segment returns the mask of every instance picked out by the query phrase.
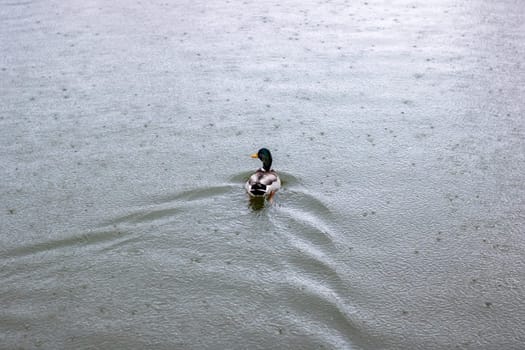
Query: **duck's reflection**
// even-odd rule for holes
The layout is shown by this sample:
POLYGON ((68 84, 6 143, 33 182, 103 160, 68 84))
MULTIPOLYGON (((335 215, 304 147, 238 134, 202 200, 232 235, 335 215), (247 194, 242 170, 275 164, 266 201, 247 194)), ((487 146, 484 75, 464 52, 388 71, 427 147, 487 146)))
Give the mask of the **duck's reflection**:
POLYGON ((266 204, 266 201, 264 197, 250 197, 249 200, 249 207, 254 211, 258 211, 264 209, 266 204))

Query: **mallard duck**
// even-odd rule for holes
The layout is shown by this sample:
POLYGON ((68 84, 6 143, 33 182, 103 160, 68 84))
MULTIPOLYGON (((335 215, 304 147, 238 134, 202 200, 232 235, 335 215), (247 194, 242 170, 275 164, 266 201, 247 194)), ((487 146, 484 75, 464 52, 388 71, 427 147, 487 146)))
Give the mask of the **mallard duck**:
POLYGON ((252 197, 265 197, 271 200, 276 191, 280 190, 281 184, 281 180, 275 171, 271 169, 272 161, 272 157, 270 151, 265 148, 261 148, 256 154, 252 154, 251 157, 260 159, 264 165, 256 171, 248 180, 245 185, 245 188, 248 194, 252 197))

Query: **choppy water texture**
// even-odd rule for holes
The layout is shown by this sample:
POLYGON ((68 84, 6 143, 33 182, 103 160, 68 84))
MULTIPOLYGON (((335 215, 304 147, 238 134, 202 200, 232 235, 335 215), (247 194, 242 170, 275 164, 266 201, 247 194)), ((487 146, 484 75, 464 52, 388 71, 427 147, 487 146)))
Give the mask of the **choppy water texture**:
POLYGON ((522 349, 525 342, 525 217, 525 63, 525 4, 521 1, 404 1, 92 1, 1 1, 0 6, 0 349, 522 349), (284 184, 273 205, 250 205, 242 183, 261 164, 248 156, 262 146, 270 148, 284 184))

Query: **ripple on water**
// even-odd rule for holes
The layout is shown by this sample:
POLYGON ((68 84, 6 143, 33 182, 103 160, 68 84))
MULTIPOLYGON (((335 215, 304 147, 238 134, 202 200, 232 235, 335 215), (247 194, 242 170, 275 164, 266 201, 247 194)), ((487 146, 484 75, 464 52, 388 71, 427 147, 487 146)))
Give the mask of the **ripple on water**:
POLYGON ((208 186, 190 189, 176 193, 165 195, 167 196, 158 197, 155 201, 156 204, 160 204, 178 202, 187 202, 196 201, 204 199, 208 199, 217 196, 222 195, 232 190, 232 185, 223 185, 221 186, 208 186))
POLYGON ((299 315, 304 315, 307 320, 304 324, 309 324, 316 323, 321 324, 326 331, 330 333, 330 337, 325 338, 333 341, 338 339, 336 348, 344 348, 356 341, 362 337, 362 327, 360 326, 358 310, 352 307, 343 300, 346 300, 335 292, 322 281, 315 279, 306 277, 300 274, 295 273, 289 275, 286 281, 286 294, 294 295, 290 306, 294 309, 294 314, 299 315))
MULTIPOLYGON (((180 214, 200 205, 199 201, 206 201, 233 192, 233 187, 230 185, 196 188, 152 199, 153 204, 146 205, 120 216, 116 216, 99 224, 98 228, 79 233, 68 233, 66 237, 47 240, 18 247, 4 252, 2 257, 18 257, 52 251, 76 248, 85 250, 92 248, 103 250, 110 250, 116 247, 127 245, 139 240, 135 228, 145 224, 159 225, 169 223, 179 218, 180 214)), ((232 200, 230 197, 223 200, 232 200)))
POLYGON ((298 237, 302 237, 305 240, 316 246, 328 246, 333 245, 336 237, 335 230, 332 226, 333 221, 333 216, 329 208, 319 199, 312 195, 300 190, 294 189, 284 190, 277 207, 276 222, 284 225, 290 228, 297 228, 290 232, 296 232, 298 237))
POLYGON ((362 332, 359 326, 358 318, 348 299, 349 286, 339 274, 337 264, 332 257, 338 255, 338 235, 333 215, 329 207, 316 195, 308 193, 298 185, 299 181, 284 188, 273 210, 275 215, 270 216, 272 222, 282 235, 286 237, 291 249, 286 255, 287 277, 285 282, 286 288, 292 289, 288 292, 294 295, 292 306, 299 314, 305 310, 313 311, 310 315, 315 315, 320 324, 330 324, 332 334, 330 339, 339 339, 341 344, 350 344, 361 336, 362 332))
POLYGON ((121 226, 147 224, 153 223, 158 224, 165 224, 177 219, 178 215, 189 210, 197 206, 202 206, 199 201, 208 201, 213 198, 232 192, 232 186, 223 185, 225 186, 211 186, 192 189, 156 197, 152 199, 153 204, 142 206, 135 210, 131 213, 115 217, 106 221, 103 225, 121 226))
POLYGON ((19 257, 51 251, 64 250, 70 250, 75 248, 84 249, 90 247, 102 249, 112 244, 133 240, 129 233, 116 229, 106 229, 102 230, 93 230, 83 233, 73 234, 63 238, 49 240, 47 241, 30 244, 15 248, 5 252, 2 256, 6 257, 19 257))

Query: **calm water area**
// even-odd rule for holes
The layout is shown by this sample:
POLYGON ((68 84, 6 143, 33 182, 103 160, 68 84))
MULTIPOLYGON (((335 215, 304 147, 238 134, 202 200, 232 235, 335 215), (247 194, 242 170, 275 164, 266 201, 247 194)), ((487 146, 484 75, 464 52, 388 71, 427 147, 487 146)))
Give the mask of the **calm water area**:
POLYGON ((108 1, 0 0, 0 349, 525 349, 525 1, 448 0, 291 1, 221 0, 199 1, 108 1), (251 205, 243 188, 244 182, 261 163, 249 156, 263 146, 269 148, 283 183, 272 204, 251 205))

